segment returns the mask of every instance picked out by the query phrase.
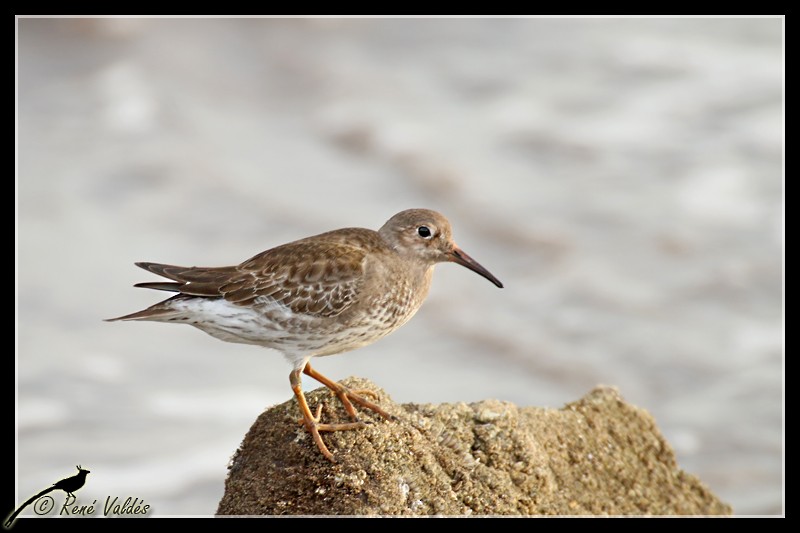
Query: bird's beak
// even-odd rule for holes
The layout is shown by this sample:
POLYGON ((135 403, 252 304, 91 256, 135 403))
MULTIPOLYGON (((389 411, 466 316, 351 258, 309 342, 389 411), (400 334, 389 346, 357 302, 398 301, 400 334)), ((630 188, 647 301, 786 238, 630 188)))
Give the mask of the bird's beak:
POLYGON ((503 284, 485 268, 455 245, 452 250, 448 255, 448 260, 461 265, 473 271, 487 279, 500 288, 503 288, 503 284))

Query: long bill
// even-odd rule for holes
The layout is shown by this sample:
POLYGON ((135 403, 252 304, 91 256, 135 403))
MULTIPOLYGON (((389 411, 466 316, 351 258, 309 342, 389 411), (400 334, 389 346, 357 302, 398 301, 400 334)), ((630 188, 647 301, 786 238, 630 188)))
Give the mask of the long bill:
POLYGON ((454 247, 449 256, 449 260, 465 267, 475 272, 490 281, 498 287, 503 289, 503 284, 493 275, 489 271, 458 247, 454 247))

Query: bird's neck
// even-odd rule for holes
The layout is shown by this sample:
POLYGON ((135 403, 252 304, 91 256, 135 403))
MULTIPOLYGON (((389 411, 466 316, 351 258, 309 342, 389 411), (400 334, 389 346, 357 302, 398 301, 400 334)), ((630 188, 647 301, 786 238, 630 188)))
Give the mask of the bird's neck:
POLYGON ((414 282, 416 286, 416 292, 418 296, 420 305, 427 296, 431 285, 434 265, 419 265, 415 272, 415 278, 414 282))

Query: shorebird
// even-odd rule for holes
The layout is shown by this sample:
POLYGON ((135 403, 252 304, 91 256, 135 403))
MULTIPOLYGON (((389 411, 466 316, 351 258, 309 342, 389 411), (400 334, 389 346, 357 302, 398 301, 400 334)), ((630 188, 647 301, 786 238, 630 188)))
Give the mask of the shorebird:
POLYGON ((236 266, 216 267, 185 267, 145 262, 136 265, 171 281, 138 283, 134 286, 179 293, 144 310, 109 320, 138 320, 189 324, 221 340, 267 347, 281 352, 292 365, 290 383, 303 417, 302 422, 323 455, 334 462, 334 457, 321 438, 320 432, 356 429, 364 426, 353 407, 353 402, 388 419, 393 417, 364 396, 376 396, 369 391, 353 391, 325 377, 312 368, 309 359, 350 351, 374 342, 402 326, 415 314, 428 294, 434 267, 438 263, 453 262, 472 270, 502 289, 502 282, 453 243, 450 223, 443 215, 428 209, 409 209, 394 215, 377 231, 360 228, 343 228, 284 244, 260 253, 236 266), (320 422, 321 404, 313 415, 301 388, 301 372, 333 390, 353 421, 349 423, 325 424, 320 422))

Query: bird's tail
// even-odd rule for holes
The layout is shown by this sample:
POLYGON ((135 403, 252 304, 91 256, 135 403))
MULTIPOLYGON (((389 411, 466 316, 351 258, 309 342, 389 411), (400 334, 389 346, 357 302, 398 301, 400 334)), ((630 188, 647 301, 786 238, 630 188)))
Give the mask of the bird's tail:
POLYGON ((108 322, 135 320, 166 320, 178 314, 175 311, 161 308, 148 308, 148 309, 122 316, 108 319, 103 319, 108 322))
POLYGON ((182 312, 173 307, 173 302, 183 300, 190 298, 182 294, 177 295, 156 304, 144 310, 126 315, 104 320, 109 322, 116 321, 142 320, 159 321, 168 321, 176 319, 184 315, 182 312))
POLYGON ((43 490, 37 494, 28 499, 25 503, 18 507, 8 518, 4 524, 5 528, 10 528, 16 518, 23 509, 38 499, 51 491, 55 490, 55 485, 54 485, 43 490))
POLYGON ((184 314, 172 305, 175 301, 185 300, 194 296, 217 298, 223 297, 219 289, 219 279, 226 279, 237 267, 185 267, 155 263, 143 262, 137 262, 137 266, 171 280, 167 281, 136 283, 135 287, 179 293, 170 298, 141 311, 105 320, 111 321, 147 320, 152 321, 171 321, 180 319, 184 314))

